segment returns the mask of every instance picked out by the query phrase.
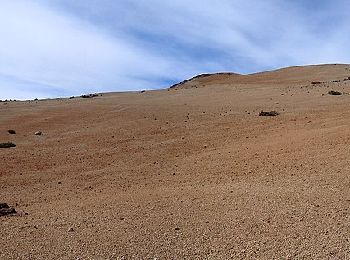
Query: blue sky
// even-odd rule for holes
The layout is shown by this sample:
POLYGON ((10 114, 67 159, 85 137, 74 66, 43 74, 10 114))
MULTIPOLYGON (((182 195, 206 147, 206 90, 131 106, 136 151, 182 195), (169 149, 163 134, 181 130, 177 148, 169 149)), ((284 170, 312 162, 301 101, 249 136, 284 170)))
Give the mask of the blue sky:
POLYGON ((93 92, 121 91, 162 88, 197 74, 221 71, 231 71, 241 73, 249 73, 287 66, 324 63, 349 63, 350 17, 347 13, 350 6, 349 1, 265 0, 170 0, 0 0, 0 99, 19 99, 63 97, 93 92))

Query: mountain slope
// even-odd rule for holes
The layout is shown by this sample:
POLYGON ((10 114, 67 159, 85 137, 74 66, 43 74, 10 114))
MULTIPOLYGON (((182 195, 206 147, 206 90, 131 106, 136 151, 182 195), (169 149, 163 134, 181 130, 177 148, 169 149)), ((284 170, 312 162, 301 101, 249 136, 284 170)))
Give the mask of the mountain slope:
POLYGON ((342 81, 350 76, 350 65, 342 64, 326 64, 324 65, 298 66, 285 68, 272 71, 256 73, 247 75, 243 75, 232 73, 225 73, 207 74, 201 75, 174 85, 172 88, 181 88, 200 87, 213 85, 232 84, 267 84, 271 83, 276 84, 289 84, 293 83, 302 84, 307 84, 315 81, 330 82, 339 80, 342 81))
POLYGON ((348 65, 323 65, 307 67, 297 67, 249 75, 222 74, 200 77, 168 90, 127 93, 110 93, 92 98, 82 98, 0 103, 0 142, 10 141, 16 144, 16 148, 0 149, 0 200, 17 209, 18 215, 1 217, 0 259, 229 259, 347 259, 349 255, 349 237, 350 165, 349 161, 350 123, 350 86, 348 65), (280 112, 277 117, 265 117, 259 116, 260 110, 280 112), (344 93, 338 96, 328 95, 330 89, 344 93), (9 129, 15 130, 17 134, 8 134, 9 129), (42 135, 35 135, 35 131, 42 131, 42 135))

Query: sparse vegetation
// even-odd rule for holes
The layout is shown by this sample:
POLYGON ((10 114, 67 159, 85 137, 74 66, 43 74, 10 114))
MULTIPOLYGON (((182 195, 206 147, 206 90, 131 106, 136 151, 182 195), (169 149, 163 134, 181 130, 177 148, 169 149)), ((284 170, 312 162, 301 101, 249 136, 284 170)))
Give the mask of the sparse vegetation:
POLYGON ((330 95, 342 95, 342 93, 338 91, 336 91, 332 90, 327 93, 330 95))
POLYGON ((11 142, 8 142, 4 143, 0 143, 0 148, 10 148, 15 147, 17 146, 13 143, 11 142))

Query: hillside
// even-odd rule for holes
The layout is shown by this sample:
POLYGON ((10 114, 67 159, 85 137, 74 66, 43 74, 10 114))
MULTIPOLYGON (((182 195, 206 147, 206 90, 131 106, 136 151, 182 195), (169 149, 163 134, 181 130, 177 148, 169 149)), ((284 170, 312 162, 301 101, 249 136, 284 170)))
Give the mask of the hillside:
POLYGON ((200 76, 164 90, 123 93, 106 93, 98 97, 0 103, 0 142, 13 142, 17 147, 0 150, 0 201, 16 208, 17 214, 0 217, 1 238, 0 243, 0 259, 228 259, 345 259, 349 257, 350 162, 349 158, 350 124, 350 65, 321 65, 317 66, 295 67, 248 75, 225 73, 200 76), (278 116, 270 117, 258 116, 261 111, 278 111, 278 116), (328 95, 330 90, 338 91, 343 95, 328 95), (17 134, 7 133, 12 128, 17 134), (43 135, 34 135, 40 130, 43 135))

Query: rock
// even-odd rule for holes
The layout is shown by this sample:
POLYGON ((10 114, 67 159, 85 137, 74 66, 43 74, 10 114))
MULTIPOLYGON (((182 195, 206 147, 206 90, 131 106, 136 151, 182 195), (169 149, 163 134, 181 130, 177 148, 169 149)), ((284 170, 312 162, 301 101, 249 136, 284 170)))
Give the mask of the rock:
POLYGON ((13 214, 17 213, 15 209, 16 208, 10 207, 9 206, 7 203, 0 203, 0 216, 4 216, 13 214))
POLYGON ((7 131, 9 132, 7 133, 12 134, 16 134, 16 131, 11 129, 7 131))
POLYGON ((16 144, 15 144, 11 142, 6 142, 8 143, 0 143, 0 148, 9 148, 16 147, 16 144))
POLYGON ((41 131, 37 131, 36 133, 35 131, 35 135, 39 135, 38 136, 42 135, 42 132, 41 131))
POLYGON ((332 90, 327 93, 330 95, 342 95, 342 93, 338 91, 336 91, 332 90))
POLYGON ((74 232, 74 228, 72 227, 71 226, 68 230, 68 232, 74 232))
POLYGON ((98 94, 88 94, 84 95, 81 95, 81 98, 91 98, 98 97, 98 94))
POLYGON ((6 203, 0 203, 0 209, 9 208, 8 204, 6 203))
POLYGON ((276 111, 261 111, 259 114, 259 116, 276 116, 280 114, 276 111))

